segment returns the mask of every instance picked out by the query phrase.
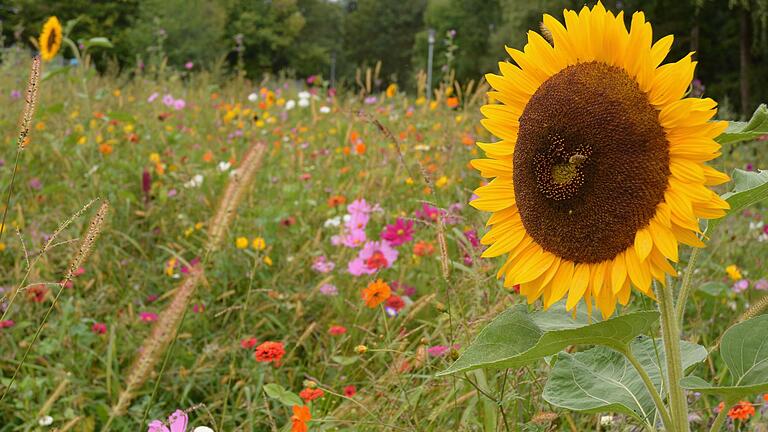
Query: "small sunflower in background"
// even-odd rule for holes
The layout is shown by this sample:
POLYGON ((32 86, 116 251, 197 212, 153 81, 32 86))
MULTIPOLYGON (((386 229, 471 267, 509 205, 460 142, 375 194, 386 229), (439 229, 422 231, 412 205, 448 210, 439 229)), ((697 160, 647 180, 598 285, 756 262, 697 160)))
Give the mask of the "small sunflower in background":
POLYGON ((481 241, 489 246, 483 257, 508 256, 498 273, 507 288, 518 284, 530 304, 542 297, 545 308, 567 296, 566 307, 571 311, 583 298, 590 312, 594 304, 606 318, 614 313, 617 301, 626 306, 633 287, 653 299, 652 279, 664 284, 666 275, 677 275, 670 262, 678 262, 678 242, 702 248, 698 218, 721 218, 729 205, 707 187, 727 182, 730 177, 704 164, 720 155, 720 145, 713 140, 727 128, 727 122, 710 120, 716 112, 714 100, 685 97, 696 65, 689 54, 680 61, 661 65, 673 42, 671 34, 652 44, 652 28, 641 11, 634 14, 628 31, 622 11, 615 15, 598 3, 595 7, 564 11, 565 26, 548 14, 543 17, 544 37, 531 31, 523 51, 507 48, 515 63, 500 62, 501 75, 487 74, 487 79, 493 89, 489 98, 501 103, 483 106, 483 125, 501 141, 479 144, 488 158, 473 160, 473 166, 492 181, 474 192, 479 197, 470 203, 477 209, 493 213, 488 222, 491 228, 481 241))
POLYGON ((61 24, 57 17, 51 16, 45 23, 39 38, 39 47, 43 61, 50 61, 56 56, 61 46, 63 37, 61 24))

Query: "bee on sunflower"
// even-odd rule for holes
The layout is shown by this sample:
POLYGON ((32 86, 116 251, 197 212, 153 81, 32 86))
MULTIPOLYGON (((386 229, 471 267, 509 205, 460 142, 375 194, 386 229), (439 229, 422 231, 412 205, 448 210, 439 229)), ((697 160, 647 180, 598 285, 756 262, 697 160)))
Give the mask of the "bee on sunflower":
POLYGON ((57 17, 51 15, 45 23, 39 38, 39 47, 43 61, 50 61, 57 55, 62 43, 63 37, 61 24, 57 17))
POLYGON ((678 262, 678 243, 702 248, 698 218, 720 218, 730 206, 708 187, 730 181, 728 176, 704 164, 720 155, 720 145, 713 140, 727 128, 727 121, 710 121, 717 111, 714 100, 685 97, 696 65, 691 53, 677 62, 661 65, 673 42, 671 34, 652 43, 652 29, 641 11, 633 14, 630 28, 625 27, 623 12, 614 15, 599 3, 591 9, 586 7, 579 12, 564 10, 565 25, 548 14, 543 17, 546 38, 531 30, 523 51, 506 48, 515 63, 499 62, 500 75, 487 74, 491 99, 500 102, 483 106, 483 125, 500 141, 478 144, 488 157, 471 162, 483 177, 494 179, 476 190, 471 206, 492 213, 482 243, 488 246, 483 257, 507 256, 497 276, 504 277, 505 288, 518 285, 530 304, 542 297, 545 309, 565 297, 568 311, 584 300, 590 312, 594 304, 606 318, 614 313, 617 303, 627 305, 633 287, 653 299, 652 279, 664 285, 666 275, 677 276, 671 262, 678 262))

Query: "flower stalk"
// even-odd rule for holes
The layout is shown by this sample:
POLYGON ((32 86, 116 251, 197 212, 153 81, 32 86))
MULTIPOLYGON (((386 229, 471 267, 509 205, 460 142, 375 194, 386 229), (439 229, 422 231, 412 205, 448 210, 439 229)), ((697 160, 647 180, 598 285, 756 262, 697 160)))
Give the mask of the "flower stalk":
POLYGON ((668 400, 671 416, 672 430, 676 432, 688 432, 688 409, 685 394, 679 383, 683 376, 682 359, 680 341, 681 332, 680 325, 675 312, 671 281, 668 280, 666 288, 656 284, 662 336, 667 367, 666 382, 668 389, 668 400))

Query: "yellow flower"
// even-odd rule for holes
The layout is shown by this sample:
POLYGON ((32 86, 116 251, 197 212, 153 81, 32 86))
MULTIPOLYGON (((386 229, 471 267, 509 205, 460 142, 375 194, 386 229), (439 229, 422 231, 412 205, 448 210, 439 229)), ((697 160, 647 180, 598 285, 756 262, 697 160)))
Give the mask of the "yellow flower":
POLYGON ((390 98, 394 97, 397 93, 398 88, 396 84, 395 83, 391 83, 386 89, 386 95, 389 99, 390 98))
POLYGON ((62 27, 57 17, 53 16, 46 21, 44 25, 38 41, 42 59, 45 61, 50 61, 55 57, 61 46, 62 42, 62 27))
POLYGON ((742 275, 740 270, 739 267, 734 264, 730 264, 732 265, 727 266, 725 270, 729 277, 734 281, 736 281, 742 279, 742 275))
POLYGON ((263 261, 267 266, 271 266, 273 265, 273 261, 272 260, 269 256, 265 256, 263 259, 263 261))
POLYGON ((249 242, 247 238, 245 237, 238 237, 236 240, 235 244, 236 248, 240 249, 244 249, 248 247, 249 242))
POLYGON ((160 156, 158 153, 154 152, 150 154, 149 158, 150 162, 157 164, 160 163, 160 156))
POLYGON ((257 237, 253 239, 252 244, 253 249, 260 251, 265 249, 266 248, 266 244, 265 240, 261 237, 257 237))
POLYGON ((449 181, 448 177, 444 175, 445 176, 441 176, 436 182, 435 185, 439 188, 441 188, 445 186, 449 183, 449 181))
POLYGON ((364 345, 359 345, 355 347, 354 350, 357 354, 363 354, 367 352, 368 348, 364 345))
POLYGON ((115 89, 113 92, 113 96, 116 97, 120 97, 121 95, 121 90, 119 89, 115 89))
POLYGON ((500 75, 487 74, 492 97, 501 103, 483 106, 483 126, 501 140, 493 143, 478 143, 488 158, 472 161, 483 177, 495 179, 475 191, 474 207, 493 213, 488 222, 492 229, 482 238, 484 257, 508 255, 497 275, 507 287, 520 284, 520 291, 531 303, 542 297, 546 308, 567 296, 566 307, 570 311, 583 299, 590 311, 594 304, 606 318, 613 314, 617 303, 627 305, 633 287, 653 299, 652 279, 664 285, 666 275, 677 275, 669 261, 678 262, 678 242, 702 248, 698 218, 721 218, 729 205, 707 187, 727 182, 730 178, 703 163, 720 155, 720 145, 713 140, 727 128, 727 122, 709 120, 717 113, 713 99, 685 98, 696 65, 688 54, 680 61, 659 66, 671 48, 673 36, 666 36, 653 43, 652 28, 641 11, 633 14, 629 31, 621 11, 615 16, 599 3, 591 9, 564 12, 566 26, 547 14, 542 22, 552 36, 552 44, 535 32, 528 32, 528 42, 523 50, 507 49, 515 63, 499 62, 500 75))
POLYGON ((1 252, 5 251, 6 247, 6 244, 4 242, 0 242, 0 252, 1 252))

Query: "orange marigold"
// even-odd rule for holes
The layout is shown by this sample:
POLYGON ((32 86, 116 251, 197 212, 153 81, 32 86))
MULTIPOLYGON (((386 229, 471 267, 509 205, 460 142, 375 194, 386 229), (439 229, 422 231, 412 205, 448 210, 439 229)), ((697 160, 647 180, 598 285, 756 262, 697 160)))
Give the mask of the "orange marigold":
POLYGON ((311 414, 308 406, 302 406, 294 405, 292 408, 293 412, 293 416, 291 417, 292 425, 291 432, 307 432, 308 430, 307 422, 311 420, 311 414))
POLYGON ((391 287, 381 279, 379 279, 371 283, 362 292, 362 297, 366 304, 370 308, 375 308, 380 304, 388 299, 391 295, 391 287))
POLYGON ((753 405, 749 402, 745 401, 740 401, 728 411, 728 415, 731 419, 736 420, 740 420, 744 421, 748 419, 755 414, 755 409, 753 405))

